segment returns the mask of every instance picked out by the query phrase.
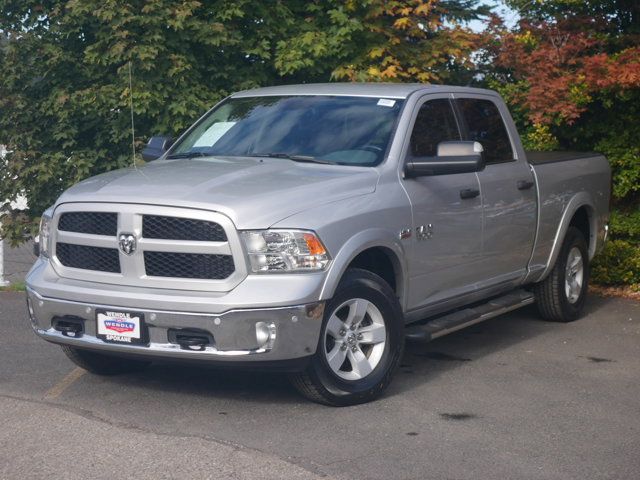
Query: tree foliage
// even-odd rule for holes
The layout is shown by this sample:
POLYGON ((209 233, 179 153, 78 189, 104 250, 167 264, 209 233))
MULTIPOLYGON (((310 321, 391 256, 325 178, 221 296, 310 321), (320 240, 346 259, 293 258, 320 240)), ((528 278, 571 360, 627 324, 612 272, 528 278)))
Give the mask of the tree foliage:
POLYGON ((2 218, 5 235, 15 243, 34 233, 38 216, 64 189, 82 178, 132 163, 129 100, 133 100, 136 125, 135 147, 138 151, 151 134, 177 135, 217 101, 237 90, 276 84, 335 80, 408 81, 458 81, 471 77, 469 57, 478 37, 460 24, 488 12, 470 0, 362 0, 332 0, 259 2, 246 0, 70 0, 66 1, 0 0, 0 145, 7 145, 11 152, 0 175, 0 199, 13 200, 23 192, 30 202, 28 211, 9 211, 2 218), (133 71, 133 90, 129 90, 129 61, 133 71))

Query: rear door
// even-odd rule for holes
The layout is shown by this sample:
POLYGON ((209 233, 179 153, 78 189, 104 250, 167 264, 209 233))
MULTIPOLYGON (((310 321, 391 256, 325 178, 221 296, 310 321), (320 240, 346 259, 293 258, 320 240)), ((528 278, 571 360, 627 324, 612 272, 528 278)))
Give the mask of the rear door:
MULTIPOLYGON (((409 310, 464 294, 474 290, 474 284, 481 279, 474 264, 482 260, 482 205, 479 193, 479 183, 476 173, 455 174, 402 179, 402 184, 410 199, 413 214, 412 251, 409 262, 411 280, 409 284, 409 310), (460 193, 463 189, 477 191, 479 195, 462 198, 460 193)), ((408 150, 406 157, 435 157, 438 144, 443 141, 461 140, 461 133, 454 111, 451 95, 429 95, 418 104, 414 113, 408 150)))
POLYGON ((483 286, 496 285, 502 283, 509 285, 517 283, 525 276, 533 246, 537 223, 537 201, 535 184, 533 174, 522 153, 519 159, 517 153, 521 148, 516 132, 509 132, 505 119, 510 117, 505 105, 491 96, 456 94, 455 101, 458 113, 463 125, 463 134, 465 139, 479 142, 483 145, 486 164, 485 169, 478 173, 483 205, 483 255, 482 270, 484 277, 483 286))

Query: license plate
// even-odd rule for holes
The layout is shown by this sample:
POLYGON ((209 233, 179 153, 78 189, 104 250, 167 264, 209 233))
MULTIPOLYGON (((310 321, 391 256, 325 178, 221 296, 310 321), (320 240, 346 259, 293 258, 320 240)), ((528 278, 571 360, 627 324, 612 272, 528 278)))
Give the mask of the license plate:
POLYGON ((96 310, 97 330, 97 337, 106 342, 112 343, 133 344, 139 344, 144 343, 144 319, 142 314, 138 313, 106 310, 96 310))

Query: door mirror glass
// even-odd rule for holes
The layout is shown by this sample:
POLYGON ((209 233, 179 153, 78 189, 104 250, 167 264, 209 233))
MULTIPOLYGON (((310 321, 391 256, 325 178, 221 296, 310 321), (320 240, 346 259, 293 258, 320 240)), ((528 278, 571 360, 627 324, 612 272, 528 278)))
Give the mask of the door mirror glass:
POLYGON ((424 176, 440 175, 462 173, 469 173, 481 171, 484 167, 483 147, 479 142, 469 141, 445 141, 439 143, 437 147, 437 155, 434 157, 410 157, 405 168, 405 176, 409 178, 424 176))
POLYGON ((157 159, 161 156, 170 148, 173 143, 173 138, 166 136, 155 136, 150 138, 148 142, 146 147, 142 150, 142 156, 145 161, 149 161, 157 159))

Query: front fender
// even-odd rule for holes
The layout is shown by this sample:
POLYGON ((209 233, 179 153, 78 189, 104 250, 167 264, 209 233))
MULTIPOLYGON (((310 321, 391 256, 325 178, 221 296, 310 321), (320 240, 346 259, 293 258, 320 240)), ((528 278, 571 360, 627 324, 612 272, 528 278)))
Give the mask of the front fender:
POLYGON ((404 246, 397 236, 397 232, 382 228, 371 228, 357 233, 344 243, 334 258, 321 291, 320 300, 326 300, 332 298, 341 279, 350 264, 357 255, 370 248, 381 247, 387 250, 394 267, 397 280, 399 280, 398 289, 401 304, 404 310, 406 298, 407 273, 405 244, 404 246))

